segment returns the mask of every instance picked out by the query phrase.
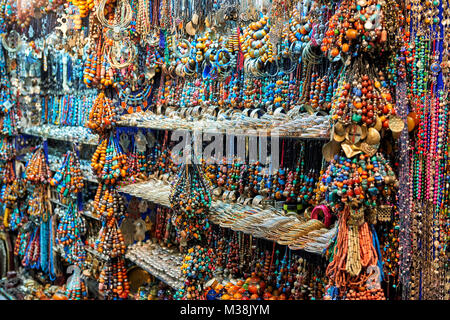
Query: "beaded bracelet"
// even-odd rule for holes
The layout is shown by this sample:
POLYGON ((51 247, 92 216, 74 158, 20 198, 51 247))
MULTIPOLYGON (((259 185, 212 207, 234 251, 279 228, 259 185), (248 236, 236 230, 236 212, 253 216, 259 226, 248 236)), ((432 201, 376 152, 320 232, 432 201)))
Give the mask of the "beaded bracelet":
POLYGON ((311 219, 319 219, 319 211, 323 211, 322 212, 324 216, 324 224, 327 229, 331 224, 331 219, 332 217, 330 212, 329 211, 327 206, 323 205, 320 205, 315 207, 311 213, 311 219))

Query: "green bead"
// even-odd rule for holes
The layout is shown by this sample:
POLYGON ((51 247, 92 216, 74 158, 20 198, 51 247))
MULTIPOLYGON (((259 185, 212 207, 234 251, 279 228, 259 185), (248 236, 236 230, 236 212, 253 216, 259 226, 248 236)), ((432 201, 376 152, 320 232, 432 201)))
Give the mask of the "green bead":
POLYGON ((352 121, 355 121, 353 122, 359 123, 361 121, 362 117, 361 115, 354 113, 352 116, 352 121))

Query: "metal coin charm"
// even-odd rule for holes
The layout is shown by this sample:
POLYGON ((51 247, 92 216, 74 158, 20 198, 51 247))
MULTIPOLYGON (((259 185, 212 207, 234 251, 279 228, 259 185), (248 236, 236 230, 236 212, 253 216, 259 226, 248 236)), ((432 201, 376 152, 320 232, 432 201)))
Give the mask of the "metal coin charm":
POLYGON ((369 128, 368 131, 367 137, 365 141, 367 144, 371 145, 375 145, 379 143, 381 138, 379 131, 374 128, 369 128))
POLYGON ((394 133, 400 133, 403 129, 405 126, 405 124, 402 119, 396 116, 393 116, 389 118, 389 126, 390 130, 394 133))

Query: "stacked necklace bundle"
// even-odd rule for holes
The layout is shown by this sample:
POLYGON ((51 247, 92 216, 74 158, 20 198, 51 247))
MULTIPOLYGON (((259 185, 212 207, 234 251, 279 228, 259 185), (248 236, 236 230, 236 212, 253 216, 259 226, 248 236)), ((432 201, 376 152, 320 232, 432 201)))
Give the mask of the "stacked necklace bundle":
POLYGON ((367 74, 361 75, 357 70, 355 65, 356 74, 351 75, 347 73, 348 79, 342 83, 343 89, 339 86, 338 91, 340 94, 338 100, 332 103, 332 107, 336 116, 342 121, 346 123, 351 122, 364 125, 365 123, 369 128, 373 123, 377 129, 381 125, 382 128, 389 128, 389 117, 395 115, 394 111, 391 104, 392 99, 389 92, 389 89, 381 71, 378 76, 381 81, 374 79, 367 74))
MULTIPOLYGON (((96 215, 101 217, 102 225, 95 243, 95 248, 108 259, 104 265, 99 280, 99 289, 106 299, 127 299, 129 288, 124 261, 126 248, 122 234, 119 227, 119 222, 125 214, 125 208, 123 200, 117 191, 117 184, 127 176, 127 158, 120 145, 114 128, 116 121, 116 114, 120 113, 118 105, 114 106, 112 100, 107 97, 103 90, 97 97, 91 110, 87 127, 99 134, 101 140, 91 160, 91 168, 98 179, 99 183, 93 206, 96 215)), ((102 72, 98 70, 105 70, 103 65, 103 69, 97 68, 97 75, 102 72)), ((110 83, 102 81, 105 86, 110 83)), ((100 4, 105 5, 105 0, 100 4)), ((118 28, 114 28, 115 33, 118 28)))
POLYGON ((27 181, 28 181, 35 185, 44 184, 44 185, 49 183, 51 179, 51 173, 42 145, 34 152, 26 167, 25 173, 27 181))
POLYGON ((87 288, 84 277, 81 273, 80 275, 80 269, 72 266, 67 269, 73 268, 74 270, 73 275, 69 278, 66 286, 65 295, 69 300, 82 300, 87 299, 87 288))
POLYGON ((119 194, 116 189, 112 186, 105 185, 99 184, 94 200, 93 206, 98 215, 107 219, 113 218, 120 219, 125 216, 125 207, 123 198, 119 194))
POLYGON ((11 136, 16 135, 18 131, 16 118, 17 116, 14 108, 9 108, 4 114, 0 122, 0 132, 2 135, 11 136))
POLYGON ((51 213, 51 205, 49 202, 49 196, 50 192, 49 187, 49 183, 51 179, 51 174, 46 157, 44 153, 43 146, 40 146, 33 154, 26 167, 25 174, 26 180, 35 186, 32 194, 29 199, 28 213, 31 215, 40 217, 45 222, 48 220, 51 213))
POLYGON ((7 161, 1 164, 0 167, 0 171, 2 174, 1 182, 2 184, 2 193, 4 193, 4 189, 9 185, 15 181, 16 177, 14 165, 14 161, 7 161))
POLYGON ((6 161, 10 160, 14 157, 15 153, 15 149, 13 141, 11 141, 11 139, 7 137, 3 137, 0 141, 0 159, 4 161, 6 161))
POLYGON ((357 207, 361 204, 374 208, 378 208, 381 204, 379 201, 383 198, 388 199, 392 192, 396 179, 393 171, 380 152, 376 156, 370 157, 367 155, 361 155, 352 159, 347 158, 343 156, 334 158, 327 169, 324 173, 321 180, 323 185, 327 187, 325 197, 330 206, 342 209, 347 203, 357 207))
POLYGON ((41 219, 46 220, 49 218, 51 207, 48 187, 44 185, 40 186, 36 186, 33 191, 33 193, 29 196, 28 201, 28 206, 27 211, 28 215, 43 218, 41 219))
POLYGON ((50 185, 56 188, 56 191, 63 197, 73 197, 77 194, 83 190, 84 185, 83 180, 83 176, 81 172, 79 160, 75 152, 69 151, 64 157, 63 163, 59 169, 50 181, 50 185))
POLYGON ((99 291, 104 295, 106 299, 126 299, 130 291, 130 286, 128 282, 125 265, 123 259, 116 260, 110 260, 105 263, 100 275, 99 280, 99 291))
POLYGON ((335 57, 339 55, 349 55, 356 52, 360 52, 371 53, 375 51, 379 51, 393 44, 388 42, 393 40, 396 26, 404 20, 399 7, 394 1, 390 1, 382 6, 380 5, 381 1, 372 1, 360 0, 356 1, 348 0, 344 0, 340 5, 335 14, 331 17, 326 35, 323 42, 322 51, 327 52, 330 56, 335 57))
POLYGON ((212 277, 213 267, 212 262, 214 258, 214 254, 212 249, 207 249, 197 245, 197 246, 190 248, 183 260, 182 272, 187 278, 182 289, 179 290, 174 297, 181 300, 202 299, 201 294, 203 290, 203 283, 207 282, 212 277))
POLYGON ((147 169, 148 165, 146 161, 146 157, 144 152, 135 150, 135 152, 129 152, 127 155, 127 161, 128 173, 126 177, 130 183, 135 183, 142 180, 147 180, 147 169))
POLYGON ((95 101, 89 114, 89 120, 86 125, 90 129, 99 134, 103 134, 107 130, 111 129, 115 123, 115 115, 116 115, 112 106, 112 101, 106 97, 104 92, 100 92, 95 101))
POLYGON ((211 204, 211 196, 207 185, 204 180, 203 175, 199 167, 195 164, 186 164, 180 169, 178 181, 174 184, 170 197, 171 208, 174 210, 175 215, 173 219, 177 232, 182 238, 187 240, 196 239, 202 241, 209 228, 208 217, 208 211, 211 204))
POLYGON ((124 243, 124 239, 120 230, 116 219, 112 218, 107 221, 103 226, 99 233, 99 237, 96 243, 96 249, 110 258, 115 258, 121 256, 125 254, 126 247, 124 243))
POLYGON ((93 156, 91 164, 93 171, 98 178, 106 184, 114 185, 126 177, 128 168, 127 165, 126 155, 122 151, 122 149, 116 138, 113 134, 110 134, 109 138, 105 138, 100 144, 93 156))
POLYGON ((70 264, 75 264, 81 267, 84 263, 86 258, 86 253, 82 236, 86 231, 84 222, 76 209, 76 205, 72 203, 64 213, 59 222, 56 232, 56 244, 62 246, 63 258, 70 264))

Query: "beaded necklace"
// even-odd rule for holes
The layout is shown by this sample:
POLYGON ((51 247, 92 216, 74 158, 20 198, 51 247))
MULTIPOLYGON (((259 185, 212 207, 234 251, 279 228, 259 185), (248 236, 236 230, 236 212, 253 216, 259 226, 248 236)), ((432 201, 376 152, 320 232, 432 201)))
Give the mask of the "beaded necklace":
POLYGON ((76 210, 75 204, 73 201, 64 213, 59 222, 56 232, 56 237, 55 241, 57 245, 61 245, 63 249, 63 257, 68 263, 82 266, 86 258, 86 253, 81 235, 86 232, 86 227, 83 220, 76 210))
POLYGON ((126 177, 128 168, 127 165, 126 155, 122 151, 122 149, 115 135, 110 134, 109 138, 102 140, 92 158, 91 165, 93 171, 101 181, 108 185, 109 184, 114 185, 126 177))
POLYGON ((99 277, 99 291, 104 295, 106 299, 111 299, 115 300, 120 299, 126 299, 130 291, 130 286, 127 278, 125 264, 124 259, 119 259, 113 260, 115 261, 110 260, 105 263, 99 277))
POLYGON ((27 181, 37 185, 42 184, 46 184, 50 181, 51 175, 50 169, 46 158, 44 154, 43 146, 39 146, 36 150, 31 157, 26 166, 25 174, 27 181))
POLYGON ((208 210, 211 204, 211 196, 208 187, 203 178, 202 173, 196 164, 185 164, 180 168, 177 181, 173 187, 169 198, 172 208, 176 214, 172 217, 177 233, 188 240, 195 239, 202 241, 205 238, 204 234, 208 232, 209 228, 208 216, 208 210))
POLYGON ((22 261, 21 262, 22 266, 30 268, 37 268, 40 264, 39 260, 40 254, 39 229, 40 230, 39 226, 36 226, 33 231, 31 236, 28 240, 28 242, 25 242, 25 248, 26 248, 24 252, 22 261))
POLYGON ((116 120, 115 118, 116 114, 112 106, 112 100, 106 97, 104 92, 100 92, 95 101, 89 114, 89 120, 86 125, 89 128, 97 133, 102 134, 107 130, 111 129, 114 125, 116 120))
POLYGON ((77 193, 81 192, 84 186, 83 179, 83 175, 81 171, 80 166, 79 160, 75 152, 69 151, 65 155, 61 166, 50 181, 50 185, 56 188, 56 190, 62 197, 69 198, 76 197, 77 193))
POLYGON ((117 220, 113 217, 104 222, 98 236, 98 239, 96 240, 95 249, 102 253, 110 258, 116 258, 124 255, 126 247, 124 243, 124 239, 121 231, 118 225, 117 220))
POLYGON ((96 213, 101 217, 108 219, 115 218, 118 220, 122 219, 126 214, 125 206, 123 198, 119 194, 116 189, 112 186, 107 185, 103 184, 99 184, 94 200, 93 207, 96 213))
POLYGON ((201 299, 200 292, 202 291, 200 285, 201 284, 208 281, 212 276, 214 269, 212 262, 214 259, 214 253, 212 249, 207 249, 198 245, 189 249, 183 260, 182 271, 183 275, 185 275, 187 279, 183 287, 176 292, 173 298, 178 300, 195 299, 201 299), (189 287, 194 288, 194 290, 188 290, 189 287))
POLYGON ((74 274, 70 277, 66 286, 65 295, 69 300, 83 300, 87 299, 87 294, 88 294, 86 285, 82 274, 80 274, 80 270, 76 268, 75 269, 74 274))

